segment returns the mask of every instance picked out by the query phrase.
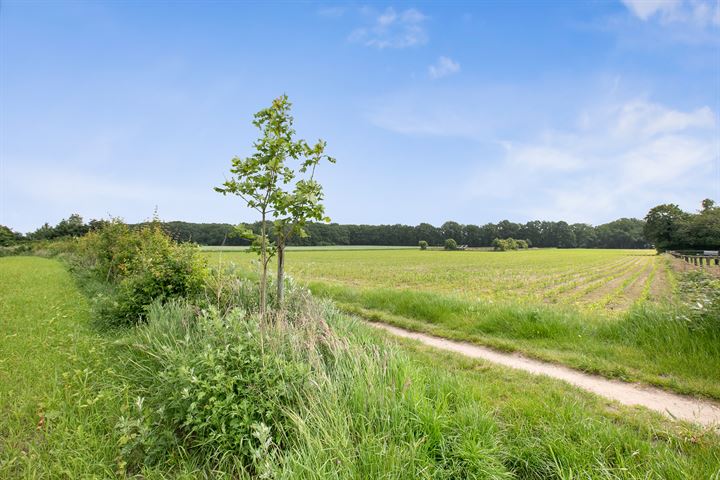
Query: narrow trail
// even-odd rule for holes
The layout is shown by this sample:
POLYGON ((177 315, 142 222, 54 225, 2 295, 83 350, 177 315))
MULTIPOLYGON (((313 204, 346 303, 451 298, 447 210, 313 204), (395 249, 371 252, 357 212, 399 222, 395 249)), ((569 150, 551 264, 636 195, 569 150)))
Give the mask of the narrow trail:
POLYGON ((380 323, 368 322, 367 324, 400 337, 415 340, 432 347, 461 354, 473 358, 483 359, 500 365, 562 380, 573 385, 619 403, 632 406, 639 405, 663 414, 673 419, 678 419, 696 423, 717 429, 720 433, 720 405, 709 401, 691 398, 652 387, 612 380, 582 372, 558 365, 527 358, 517 354, 504 353, 473 344, 449 340, 380 323))

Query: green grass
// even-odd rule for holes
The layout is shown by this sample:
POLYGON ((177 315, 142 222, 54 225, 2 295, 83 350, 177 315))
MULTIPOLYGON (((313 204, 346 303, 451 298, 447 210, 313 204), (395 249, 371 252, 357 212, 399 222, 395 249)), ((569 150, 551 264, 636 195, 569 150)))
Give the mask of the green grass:
MULTIPOLYGON (((608 293, 601 288, 612 279, 643 273, 642 279, 649 275, 648 265, 656 265, 657 270, 666 270, 666 263, 652 251, 636 250, 582 250, 536 249, 525 251, 503 252, 477 251, 421 251, 417 248, 394 250, 350 250, 322 249, 310 251, 289 251, 287 257, 287 269, 289 274, 299 280, 321 282, 355 288, 405 290, 430 292, 472 301, 540 303, 568 305, 587 310, 593 310, 585 304, 595 300, 589 291, 577 296, 576 287, 581 288, 590 280, 597 280, 595 295, 608 293), (558 287, 565 287, 564 291, 557 293, 558 287)), ((222 262, 235 262, 248 268, 255 257, 247 252, 210 252, 206 253, 212 263, 222 262)), ((663 301, 671 296, 670 288, 660 288, 661 293, 650 301, 663 301)), ((630 308, 637 296, 627 301, 622 310, 630 308)))
MULTIPOLYGON (((36 257, 0 257, 0 465, 0 478, 113 478, 120 469, 118 419, 132 409, 137 398, 129 384, 125 381, 115 345, 116 335, 109 333, 102 334, 94 330, 89 300, 78 288, 74 279, 59 261, 36 257)), ((172 471, 187 478, 196 478, 192 473, 196 471, 190 462, 176 461, 172 471)), ((163 469, 149 470, 147 478, 163 478, 172 470, 163 469)))
MULTIPOLYGON (((301 403, 290 409, 294 431, 273 463, 276 478, 656 478, 661 479, 711 478, 720 469, 720 437, 687 424, 673 423, 647 411, 618 406, 554 380, 430 350, 410 342, 396 342, 338 312, 329 304, 319 310, 339 337, 338 349, 323 366, 315 366, 301 403)), ((127 459, 121 453, 132 435, 141 435, 151 424, 129 429, 136 411, 169 404, 165 395, 153 395, 151 371, 141 370, 135 352, 149 351, 152 343, 170 346, 162 354, 168 358, 191 358, 193 350, 171 310, 137 329, 101 333, 93 330, 89 303, 58 261, 36 258, 0 258, 1 359, 0 478, 123 478, 127 459), (38 430, 39 413, 43 413, 44 425, 38 430)), ((212 470, 207 461, 180 438, 163 445, 154 462, 144 465, 137 473, 144 478, 230 478, 229 472, 212 470)), ((289 325, 283 334, 292 339, 297 334, 289 325)))
MULTIPOLYGON (((75 399, 89 400, 81 386, 91 380, 84 369, 85 359, 93 357, 95 348, 102 348, 103 340, 88 329, 90 316, 88 301, 77 289, 71 276, 59 262, 35 257, 9 257, 0 259, 0 377, 0 408, 2 412, 0 423, 0 477, 9 478, 22 475, 35 476, 40 472, 59 475, 65 467, 79 473, 83 469, 73 470, 73 458, 88 448, 96 455, 104 449, 102 435, 72 434, 74 441, 61 445, 66 451, 76 447, 79 451, 63 459, 54 459, 49 447, 54 442, 47 442, 48 425, 70 421, 66 416, 70 411, 76 421, 82 418, 75 399), (72 391, 64 389, 70 377, 79 389, 72 391)), ((108 465, 92 470, 95 474, 103 476, 109 474, 108 465)), ((86 405, 85 414, 93 415, 94 406, 86 405)), ((94 422, 89 418, 83 424, 86 428, 94 422)))
MULTIPOLYGON (((473 342, 508 351, 517 351, 544 360, 562 363, 581 370, 627 381, 639 381, 688 394, 697 394, 720 399, 720 335, 716 329, 694 329, 680 318, 683 314, 673 303, 678 299, 676 280, 670 276, 666 259, 644 251, 592 250, 537 250, 525 252, 423 252, 419 251, 335 252, 292 252, 288 257, 288 269, 298 278, 305 281, 315 294, 335 300, 346 311, 373 320, 445 337, 473 342), (609 312, 605 307, 612 302, 615 307, 624 302, 626 306, 609 312), (649 292, 663 290, 665 295, 653 298, 649 292)), ((211 263, 238 261, 243 268, 250 270, 251 254, 211 254, 211 263)))
MULTIPOLYGON (((290 246, 286 247, 286 251, 336 251, 381 250, 414 250, 418 247, 394 246, 381 246, 369 245, 365 246, 361 245, 331 245, 329 246, 290 246)), ((243 246, 202 246, 200 250, 210 252, 247 252, 249 247, 243 246)))

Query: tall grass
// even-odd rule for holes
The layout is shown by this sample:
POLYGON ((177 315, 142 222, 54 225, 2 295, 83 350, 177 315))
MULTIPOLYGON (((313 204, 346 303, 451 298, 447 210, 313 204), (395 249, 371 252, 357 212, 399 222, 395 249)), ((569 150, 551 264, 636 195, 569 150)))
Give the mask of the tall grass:
MULTIPOLYGON (((397 344, 295 286, 288 289, 288 311, 277 312, 270 323, 260 323, 256 315, 257 300, 253 283, 226 272, 216 272, 207 283, 204 298, 153 303, 147 310, 145 324, 100 335, 89 328, 89 304, 58 303, 65 322, 80 318, 73 356, 60 364, 57 382, 44 378, 32 397, 43 405, 44 423, 39 431, 35 422, 6 429, 6 414, 0 424, 12 438, 2 443, 0 477, 41 478, 375 478, 654 478, 661 479, 710 478, 720 467, 720 440, 715 434, 687 425, 674 424, 647 412, 616 406, 559 382, 429 350, 410 343, 397 344)), ((0 337, 3 352, 15 345, 14 334, 30 342, 34 334, 21 327, 33 317, 50 343, 66 336, 45 313, 48 302, 36 301, 24 316, 6 315, 8 334, 0 337)), ((39 284, 48 270, 59 270, 58 262, 33 258, 32 267, 13 270, 20 285, 39 284)), ((41 345, 34 354, 17 364, 6 384, 43 368, 41 345)), ((19 305, 33 292, 3 282, 2 293, 8 304, 19 305)), ((52 297, 78 298, 79 291, 63 276, 46 279, 66 286, 52 297)), ((13 413, 13 406, 4 402, 3 409, 13 413)), ((10 265, 1 259, 0 272, 10 265)))
POLYGON ((720 399, 720 325, 709 320, 714 312, 709 312, 703 321, 685 305, 638 305, 618 318, 571 309, 518 303, 473 302, 426 292, 379 289, 364 290, 315 282, 309 286, 315 294, 335 300, 343 309, 369 319, 459 340, 474 342, 509 351, 519 351, 544 360, 560 362, 582 370, 624 380, 642 381, 684 393, 698 394, 720 399))
MULTIPOLYGON (((203 471, 273 478, 566 478, 577 472, 589 478, 674 478, 710 474, 720 463, 718 443, 710 434, 691 430, 693 439, 683 440, 675 432, 668 435, 662 420, 640 414, 636 426, 619 420, 630 411, 606 417, 602 402, 549 380, 537 380, 532 377, 411 347, 405 351, 337 311, 328 302, 294 321, 278 320, 257 330, 255 317, 233 309, 223 316, 195 316, 192 306, 178 304, 156 305, 148 312, 148 324, 136 330, 125 344, 135 368, 125 378, 142 392, 144 414, 137 408, 133 425, 149 425, 147 430, 137 430, 140 448, 144 454, 154 445, 170 446, 184 453, 203 471), (249 394, 261 415, 238 417, 221 399, 236 392, 239 403, 249 394), (258 390, 253 394, 241 380, 250 374, 258 390), (202 399, 205 391, 225 408, 219 409, 202 399), (283 386, 281 395, 273 388, 279 378, 283 386), (194 374, 180 379, 174 371, 194 374), (200 423, 202 430, 187 429, 200 423), (241 336, 231 334, 238 327, 241 336)), ((136 457, 138 471, 167 462, 161 457, 136 457)))

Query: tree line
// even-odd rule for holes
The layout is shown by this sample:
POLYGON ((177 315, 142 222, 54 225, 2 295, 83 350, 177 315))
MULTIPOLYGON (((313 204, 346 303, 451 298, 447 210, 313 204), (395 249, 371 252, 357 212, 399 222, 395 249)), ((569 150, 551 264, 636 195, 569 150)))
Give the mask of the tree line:
POLYGON ((683 211, 675 204, 665 204, 657 206, 651 209, 645 218, 644 235, 659 251, 692 249, 693 250, 720 250, 720 209, 712 199, 706 199, 701 202, 702 209, 694 214, 683 211))
MULTIPOLYGON (((595 226, 580 223, 572 224, 565 222, 533 221, 522 224, 505 220, 480 226, 448 221, 439 226, 423 223, 415 226, 399 224, 389 225, 375 225, 308 222, 305 226, 306 236, 296 236, 289 239, 287 243, 294 246, 369 245, 417 246, 420 241, 426 241, 431 246, 444 246, 446 240, 452 238, 459 244, 471 247, 492 247, 494 239, 511 239, 523 240, 532 247, 585 248, 645 248, 650 246, 643 233, 645 222, 641 220, 624 218, 603 225, 595 226)), ((213 246, 247 246, 251 241, 238 234, 238 227, 228 223, 195 223, 179 221, 162 222, 162 228, 178 241, 213 246)), ((46 223, 35 231, 25 236, 3 227, 8 233, 5 245, 25 240, 48 240, 70 236, 79 237, 102 226, 106 220, 92 220, 85 223, 80 215, 74 214, 53 227, 46 223)), ((259 235, 262 222, 255 222, 244 227, 259 235)), ((274 233, 269 229, 269 237, 274 239, 274 233)), ((131 225, 139 228, 147 223, 131 225)))
MULTIPOLYGON (((415 226, 399 224, 389 225, 375 225, 308 222, 304 228, 308 236, 294 236, 286 244, 296 246, 363 245, 416 246, 423 240, 430 246, 444 246, 446 240, 452 237, 458 244, 473 247, 492 247, 495 239, 513 239, 526 241, 530 247, 585 248, 649 248, 655 246, 661 251, 669 249, 720 249, 720 208, 711 200, 704 200, 702 209, 696 213, 683 212, 677 205, 660 205, 651 209, 645 219, 624 218, 596 226, 583 223, 570 224, 563 221, 532 221, 522 224, 506 220, 496 223, 488 223, 481 226, 448 221, 439 226, 423 223, 415 226)), ((213 246, 247 246, 251 241, 238 235, 236 226, 228 223, 199 223, 173 221, 161 223, 163 227, 175 240, 213 246)), ((26 236, 0 225, 0 245, 9 245, 29 240, 46 240, 71 236, 79 237, 100 227, 107 220, 92 220, 86 223, 80 215, 74 214, 53 226, 46 224, 26 236)), ((244 226, 259 235, 261 221, 244 226)), ((270 228, 269 235, 272 239, 274 234, 270 228)), ((137 228, 147 223, 133 225, 137 228)))

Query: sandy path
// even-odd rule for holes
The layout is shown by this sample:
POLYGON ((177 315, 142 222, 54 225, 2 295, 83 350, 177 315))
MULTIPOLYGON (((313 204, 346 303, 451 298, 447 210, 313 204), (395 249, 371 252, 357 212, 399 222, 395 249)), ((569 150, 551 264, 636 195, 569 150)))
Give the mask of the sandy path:
POLYGON ((488 348, 468 343, 448 340, 379 323, 367 323, 373 327, 384 330, 400 337, 416 340, 429 346, 461 354, 473 358, 482 359, 505 366, 562 380, 583 389, 626 405, 639 405, 661 413, 672 418, 693 422, 720 430, 720 405, 712 402, 679 395, 655 388, 613 380, 580 372, 563 366, 531 359, 515 354, 502 353, 488 348))

